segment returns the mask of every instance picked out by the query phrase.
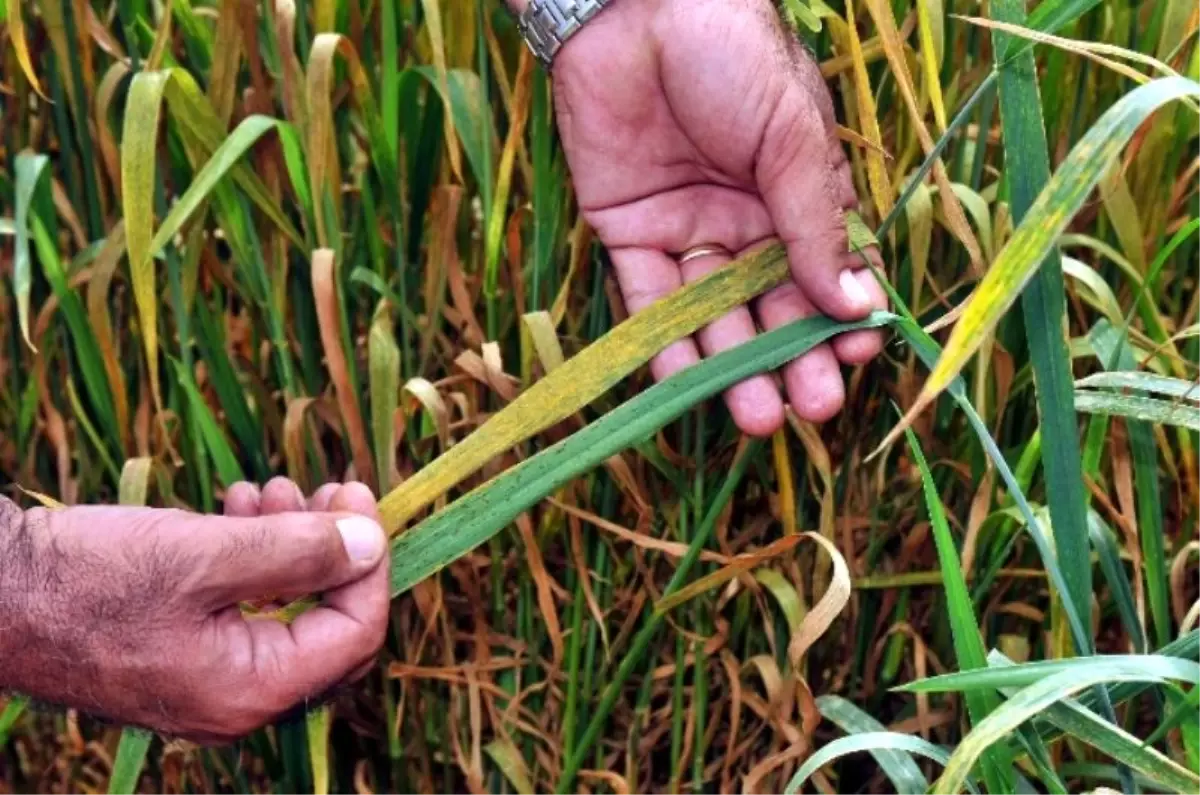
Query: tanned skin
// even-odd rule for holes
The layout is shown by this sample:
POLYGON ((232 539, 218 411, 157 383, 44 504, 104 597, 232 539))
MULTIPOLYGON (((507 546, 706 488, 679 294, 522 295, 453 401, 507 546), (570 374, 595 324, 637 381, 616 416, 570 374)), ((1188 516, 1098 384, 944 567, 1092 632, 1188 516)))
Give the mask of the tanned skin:
POLYGON ((226 498, 227 516, 207 516, 172 510, 96 506, 21 511, 13 502, 0 496, 0 686, 52 704, 70 706, 100 718, 206 744, 227 743, 281 717, 294 707, 361 676, 373 663, 386 633, 389 602, 386 541, 377 523, 374 497, 362 483, 326 488, 306 502, 293 483, 281 477, 261 492, 248 484, 237 485, 226 498), (324 602, 292 623, 246 618, 238 607, 241 600, 285 599, 324 592, 324 602), (336 523, 348 521, 354 534, 352 560, 336 523))

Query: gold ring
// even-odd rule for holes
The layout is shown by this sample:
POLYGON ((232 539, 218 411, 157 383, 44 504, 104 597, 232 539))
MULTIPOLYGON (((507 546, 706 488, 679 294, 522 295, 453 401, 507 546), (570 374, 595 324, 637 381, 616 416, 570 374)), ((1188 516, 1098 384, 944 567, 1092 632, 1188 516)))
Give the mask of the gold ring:
POLYGON ((704 256, 715 255, 723 255, 732 258, 731 252, 726 248, 718 244, 702 244, 688 249, 680 255, 678 262, 681 266, 688 261, 694 259, 704 256))

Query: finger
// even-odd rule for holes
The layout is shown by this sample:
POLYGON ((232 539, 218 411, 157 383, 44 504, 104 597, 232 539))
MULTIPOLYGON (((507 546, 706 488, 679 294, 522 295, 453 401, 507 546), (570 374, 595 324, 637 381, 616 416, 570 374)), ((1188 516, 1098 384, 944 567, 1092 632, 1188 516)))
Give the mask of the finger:
MULTIPOLYGON (((321 605, 305 612, 288 626, 275 622, 248 622, 256 655, 256 670, 273 671, 269 683, 282 703, 291 704, 324 692, 339 683, 359 680, 370 671, 388 630, 390 604, 388 555, 383 554, 365 575, 325 592, 321 605)), ((329 506, 338 512, 363 513, 340 521, 341 526, 359 526, 362 533, 371 534, 384 549, 386 544, 382 529, 375 521, 376 503, 370 489, 360 483, 351 483, 336 489, 329 506)))
MULTIPOLYGON (((845 364, 854 365, 865 364, 877 356, 883 348, 884 332, 877 330, 862 330, 839 335, 832 340, 832 348, 838 359, 845 364)), ((864 268, 854 272, 854 277, 868 295, 873 306, 883 308, 887 306, 887 296, 870 270, 864 268)))
POLYGON ((786 245, 792 274, 811 304, 827 315, 842 321, 860 319, 871 311, 870 296, 862 291, 848 269, 848 237, 845 226, 844 207, 854 197, 848 174, 840 165, 845 156, 840 146, 830 149, 831 133, 825 127, 818 102, 798 82, 784 91, 767 125, 760 150, 756 180, 776 226, 777 234, 786 245))
POLYGON ((285 600, 340 587, 364 576, 386 557, 386 538, 372 519, 350 513, 289 512, 250 518, 231 518, 189 515, 185 521, 194 559, 184 586, 214 610, 240 601, 271 597, 285 600))
MULTIPOLYGON (((780 428, 784 420, 783 402, 774 383, 768 374, 759 374, 737 384, 724 392, 724 399, 737 425, 743 432, 753 436, 768 436, 780 428)), ((748 307, 741 306, 698 331, 695 336, 703 353, 710 356, 749 341, 756 335, 757 329, 748 307)), ((692 283, 731 259, 726 254, 710 254, 689 260, 680 266, 684 282, 692 283)))
POLYGON ((230 486, 225 495, 224 504, 224 515, 232 517, 250 517, 257 516, 260 511, 261 492, 256 484, 245 481, 239 481, 230 486))
POLYGON ((318 488, 308 500, 308 509, 312 511, 323 512, 330 510, 329 505, 333 496, 342 486, 342 484, 336 483, 327 483, 318 488))
MULTIPOLYGON (((610 250, 614 270, 620 290, 628 311, 633 314, 682 287, 682 276, 676 262, 661 251, 629 247, 610 250)), ((650 370, 656 380, 661 380, 686 367, 699 361, 700 355, 694 341, 690 337, 674 342, 651 360, 650 370)))
MULTIPOLYGON (((789 403, 798 417, 811 422, 824 422, 841 410, 845 399, 843 378, 831 347, 827 344, 822 344, 784 366, 781 372, 789 403)), ((766 293, 756 301, 757 314, 764 329, 772 329, 818 313, 795 283, 787 282, 766 293)))
MULTIPOLYGON (((390 560, 385 545, 385 553, 376 570, 362 579, 326 593, 324 601, 329 606, 352 618, 368 624, 375 621, 382 621, 383 627, 379 631, 384 633, 390 601, 388 576, 390 560), (382 577, 382 585, 374 578, 382 577)), ((378 527, 379 518, 376 498, 367 486, 358 482, 344 484, 331 498, 331 511, 358 514, 373 526, 378 527)))
POLYGON ((377 522, 379 521, 376 499, 370 489, 364 484, 360 482, 351 482, 340 486, 331 495, 328 510, 335 512, 361 514, 377 522))
POLYGON ((261 514, 273 514, 304 511, 307 505, 302 492, 295 482, 285 477, 275 477, 267 483, 263 489, 261 507, 261 514))
MULTIPOLYGON (((325 692, 337 684, 359 678, 368 671, 386 636, 390 603, 387 556, 382 554, 375 565, 364 576, 326 593, 321 605, 302 614, 288 625, 270 621, 250 621, 245 624, 252 636, 256 671, 267 672, 266 686, 273 690, 274 698, 280 703, 289 705, 325 692)), ((378 537, 383 545, 383 531, 374 521, 362 516, 356 516, 346 521, 360 524, 378 537)))

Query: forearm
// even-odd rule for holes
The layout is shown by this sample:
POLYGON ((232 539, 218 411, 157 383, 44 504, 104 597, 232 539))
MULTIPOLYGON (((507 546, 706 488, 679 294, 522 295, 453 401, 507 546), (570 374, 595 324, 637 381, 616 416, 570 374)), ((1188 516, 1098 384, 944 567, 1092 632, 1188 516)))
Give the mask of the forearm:
POLYGON ((128 689, 138 684, 135 678, 101 677, 101 662, 109 651, 105 646, 119 625, 137 622, 123 609, 126 595, 120 581, 104 577, 117 573, 115 567, 106 566, 95 556, 78 556, 64 533, 64 523, 75 508, 56 510, 36 507, 25 510, 0 495, 0 689, 22 693, 43 703, 75 708, 102 718, 110 716, 105 708, 104 689, 128 689), (91 582, 104 582, 111 601, 103 603, 87 597, 91 582))
POLYGON ((41 666, 32 662, 36 637, 33 636, 35 603, 38 599, 39 581, 46 578, 38 576, 37 542, 34 536, 36 513, 23 511, 11 500, 0 495, 0 690, 11 689, 26 691, 34 684, 30 674, 41 666))
POLYGON ((23 644, 18 635, 21 594, 14 580, 15 569, 22 555, 18 540, 23 532, 23 512, 10 500, 0 495, 0 691, 16 686, 13 680, 17 663, 15 657, 17 649, 23 644))

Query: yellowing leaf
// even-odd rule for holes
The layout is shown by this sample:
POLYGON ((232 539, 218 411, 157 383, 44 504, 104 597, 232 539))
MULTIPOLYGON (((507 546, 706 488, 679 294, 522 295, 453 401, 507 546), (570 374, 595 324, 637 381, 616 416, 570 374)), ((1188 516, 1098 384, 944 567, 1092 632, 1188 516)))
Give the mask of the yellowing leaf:
POLYGON ((149 482, 149 478, 152 471, 153 459, 149 457, 130 458, 124 463, 119 483, 118 495, 118 501, 121 505, 138 506, 146 505, 149 482))
POLYGON ((371 422, 379 487, 381 491, 391 488, 396 467, 395 412, 399 399, 401 362, 399 348, 396 343, 389 304, 384 303, 380 307, 371 326, 368 339, 368 362, 371 422))
POLYGON ((340 413, 351 448, 357 477, 372 488, 375 480, 370 452, 359 404, 357 384, 352 379, 342 341, 342 308, 336 288, 335 255, 331 249, 320 249, 313 253, 311 273, 313 296, 317 312, 319 331, 330 379, 334 387, 340 413))
POLYGON ((921 47, 921 58, 926 84, 928 88, 936 122, 940 132, 946 132, 947 120, 940 82, 940 73, 944 48, 943 13, 942 0, 917 0, 918 19, 921 47))
POLYGON ((306 715, 306 730, 310 762, 312 773, 314 795, 329 795, 329 732, 332 720, 332 714, 329 706, 323 705, 309 710, 306 715))
POLYGON ((512 741, 504 737, 500 737, 484 746, 484 751, 500 769, 508 781, 520 795, 531 795, 536 791, 530 778, 528 769, 524 758, 512 741))
POLYGON ((41 97, 48 99, 39 82, 31 59, 24 31, 24 23, 22 9, 22 0, 7 0, 7 21, 9 37, 14 53, 21 68, 30 84, 41 97))
POLYGON ((335 220, 341 188, 341 171, 333 136, 332 95, 334 67, 334 56, 340 54, 349 74, 354 97, 366 128, 372 164, 383 186, 383 196, 391 203, 399 194, 395 154, 387 144, 385 131, 375 103, 368 76, 350 39, 335 33, 323 33, 317 36, 310 51, 306 77, 308 122, 307 141, 308 164, 319 244, 324 247, 340 248, 333 238, 337 230, 327 228, 324 200, 327 191, 334 204, 335 220))
POLYGON ((881 216, 889 215, 894 203, 894 190, 888 177, 883 148, 875 104, 867 74, 865 56, 856 27, 853 2, 848 0, 846 10, 847 22, 837 18, 830 19, 830 34, 843 40, 852 60, 855 92, 859 117, 859 123, 865 136, 872 146, 866 153, 867 169, 869 187, 877 209, 881 216))
POLYGON ((1181 76, 1156 80, 1133 90, 1108 110, 1078 143, 1052 177, 974 292, 914 405, 879 447, 884 448, 957 377, 983 340, 1017 299, 1075 213, 1136 129, 1157 109, 1168 102, 1191 96, 1200 96, 1200 84, 1181 76))
MULTIPOLYGON (((923 150, 927 156, 932 153, 935 143, 926 128, 917 104, 901 41, 890 6, 882 0, 864 0, 879 29, 879 35, 894 78, 909 114, 910 120, 923 150)), ((933 165, 933 176, 939 187, 939 193, 948 226, 967 250, 972 265, 978 272, 982 272, 984 265, 981 252, 961 207, 950 186, 943 162, 939 159, 933 165)))
POLYGON ((564 356, 551 315, 547 311, 529 312, 522 316, 523 328, 527 334, 539 361, 546 373, 552 372, 564 363, 564 356))
MULTIPOLYGON (((450 90, 448 80, 444 35, 442 30, 440 4, 437 0, 421 0, 432 53, 433 66, 436 73, 438 86, 443 96, 448 98, 450 90)), ((455 133, 454 121, 450 112, 444 115, 444 134, 452 171, 461 185, 463 181, 461 158, 455 133)))
POLYGON ((135 75, 130 86, 125 115, 121 147, 122 209, 126 226, 126 243, 129 259, 133 292, 140 323, 152 394, 156 406, 162 407, 157 350, 157 304, 153 253, 150 248, 154 216, 154 193, 157 153, 157 134, 164 89, 170 77, 170 71, 142 71, 135 75))
POLYGON ((413 476, 379 502, 383 527, 393 534, 424 507, 505 450, 577 412, 674 341, 693 332, 788 277, 786 255, 781 246, 775 244, 717 270, 685 291, 676 292, 631 317, 527 390, 484 425, 413 476))

